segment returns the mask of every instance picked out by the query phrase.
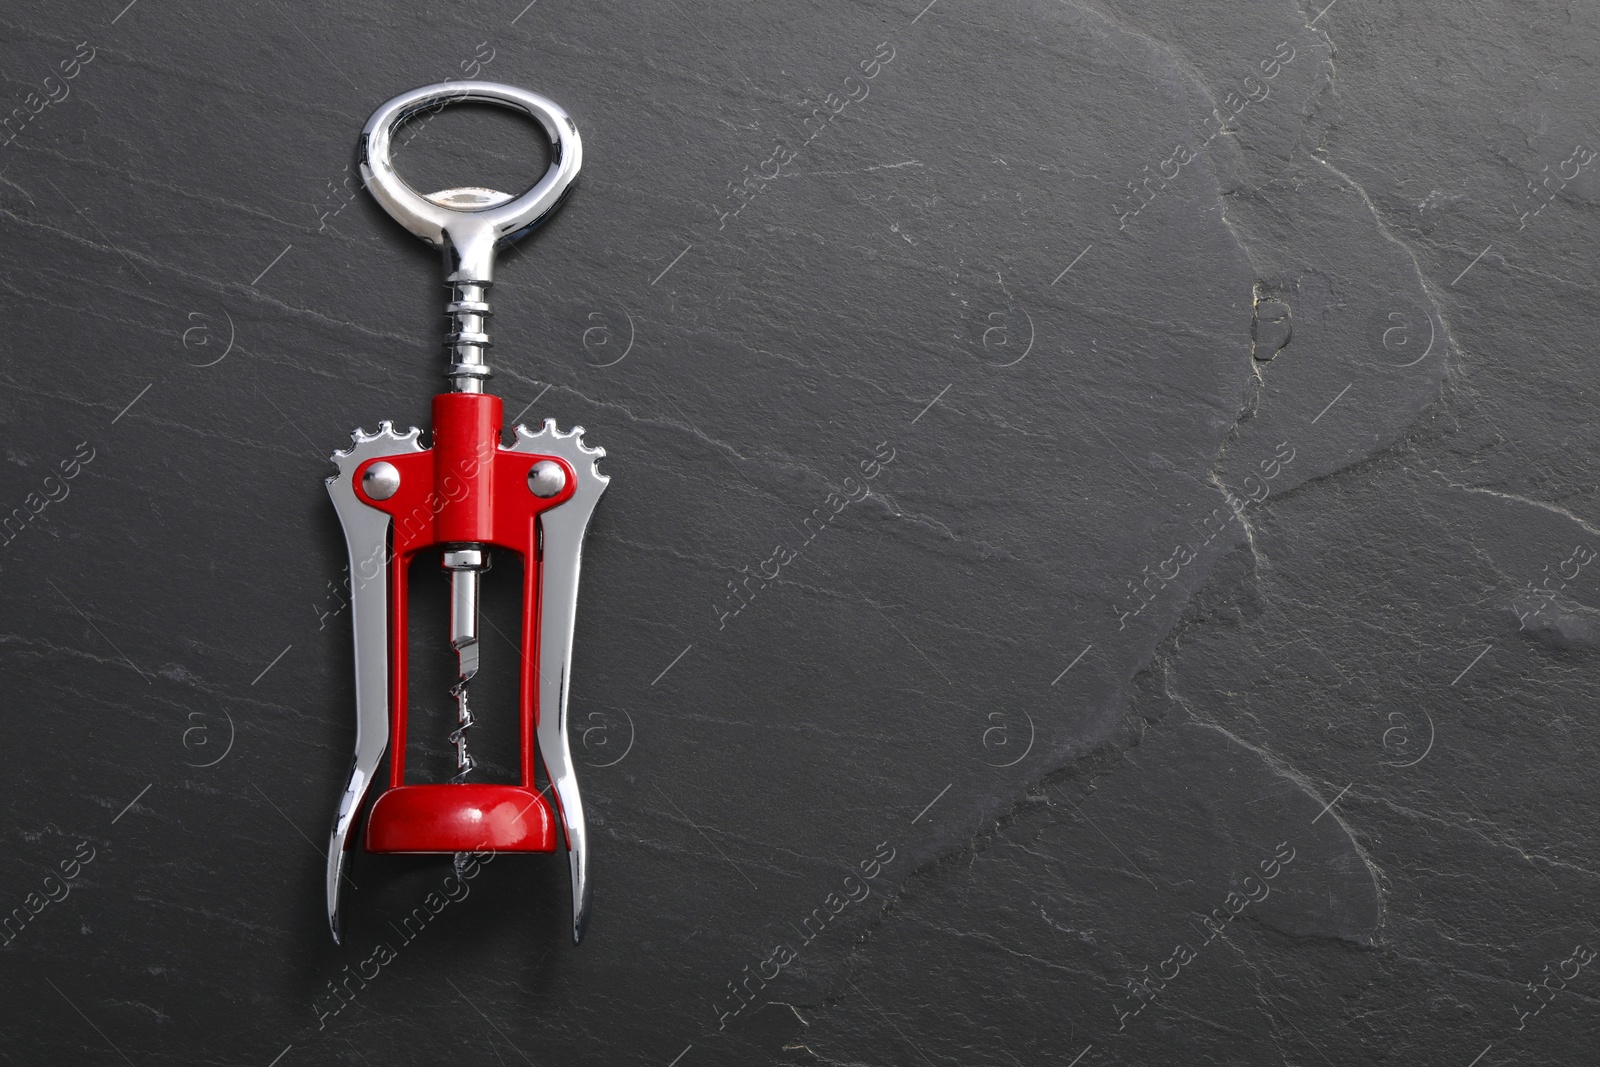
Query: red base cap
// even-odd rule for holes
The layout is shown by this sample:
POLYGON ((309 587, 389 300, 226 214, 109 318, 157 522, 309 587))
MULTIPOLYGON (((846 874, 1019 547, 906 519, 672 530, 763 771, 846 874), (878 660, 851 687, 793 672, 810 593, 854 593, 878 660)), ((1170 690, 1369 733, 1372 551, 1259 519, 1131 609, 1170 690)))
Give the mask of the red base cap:
POLYGON ((552 810, 542 794, 519 786, 470 783, 403 786, 389 789, 376 800, 366 825, 365 848, 372 853, 451 853, 467 851, 555 852, 557 843, 552 810))

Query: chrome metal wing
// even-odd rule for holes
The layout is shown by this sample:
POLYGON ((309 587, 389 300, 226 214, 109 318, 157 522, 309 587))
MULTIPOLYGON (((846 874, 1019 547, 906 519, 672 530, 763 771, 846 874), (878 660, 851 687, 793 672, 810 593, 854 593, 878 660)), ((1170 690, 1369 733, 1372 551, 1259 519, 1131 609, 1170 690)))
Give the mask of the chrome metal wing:
POLYGON ((584 446, 581 425, 562 435, 553 419, 547 419, 537 434, 518 425, 511 451, 557 456, 568 461, 576 473, 577 484, 572 498, 539 516, 542 540, 537 739, 539 751, 554 793, 567 840, 571 876, 574 944, 582 940, 587 924, 591 892, 588 876, 588 852, 585 817, 568 736, 568 703, 573 637, 582 544, 593 510, 611 480, 597 471, 595 461, 605 455, 604 449, 584 446))
POLYGON ((389 515, 358 500, 352 485, 354 470, 369 458, 424 451, 418 443, 420 431, 414 427, 404 434, 395 434, 391 423, 384 421, 372 436, 359 429, 352 436, 353 446, 330 457, 339 472, 325 481, 343 528, 348 548, 356 688, 357 725, 355 751, 347 785, 339 803, 328 844, 326 878, 327 913, 334 941, 342 939, 339 902, 349 834, 387 746, 389 733, 388 628, 389 515))

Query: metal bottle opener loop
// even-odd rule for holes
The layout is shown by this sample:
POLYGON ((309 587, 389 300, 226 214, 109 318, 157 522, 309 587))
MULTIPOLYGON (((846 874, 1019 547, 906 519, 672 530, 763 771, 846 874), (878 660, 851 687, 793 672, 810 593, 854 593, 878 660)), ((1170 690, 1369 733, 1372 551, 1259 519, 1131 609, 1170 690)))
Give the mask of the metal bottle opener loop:
POLYGON ((412 233, 448 253, 447 273, 486 283, 492 281, 493 251, 520 238, 558 208, 582 166, 582 143, 574 122, 560 106, 537 94, 510 86, 480 80, 434 84, 401 94, 378 108, 368 120, 360 140, 360 171, 369 191, 388 213, 412 233), (513 199, 509 194, 478 188, 453 189, 424 196, 399 177, 390 158, 392 135, 399 126, 422 111, 451 103, 493 103, 525 114, 541 124, 552 146, 551 166, 537 184, 513 199))
POLYGON ((511 447, 500 445, 503 410, 500 398, 486 394, 489 302, 495 250, 532 230, 559 206, 581 166, 581 140, 571 119, 557 104, 523 89, 471 80, 428 86, 398 96, 375 111, 360 136, 360 170, 372 196, 408 230, 444 251, 449 300, 452 391, 434 397, 431 448, 422 447, 416 427, 400 435, 385 421, 374 435, 357 430, 350 449, 333 454, 338 474, 326 480, 349 547, 356 671, 357 735, 353 765, 330 835, 326 888, 329 925, 336 941, 341 937, 339 894, 353 829, 386 749, 390 752, 390 782, 367 817, 367 851, 456 854, 459 868, 470 850, 550 852, 558 848, 557 819, 567 847, 571 875, 574 943, 583 937, 590 900, 585 819, 567 734, 567 695, 582 540, 595 505, 610 480, 594 468, 604 450, 583 445, 580 426, 563 435, 548 418, 536 434, 518 425, 511 447), (392 133, 425 108, 463 102, 499 103, 535 118, 550 137, 553 161, 544 177, 521 197, 479 187, 420 194, 397 174, 390 159, 392 133), (469 782, 468 730, 474 722, 466 694, 479 665, 478 592, 493 549, 519 554, 524 564, 521 685, 521 782, 514 785, 469 782), (449 784, 406 785, 404 778, 408 687, 406 656, 410 562, 433 549, 451 578, 450 646, 458 653, 456 747, 458 771, 449 784), (544 766, 556 810, 534 786, 536 763, 544 766))

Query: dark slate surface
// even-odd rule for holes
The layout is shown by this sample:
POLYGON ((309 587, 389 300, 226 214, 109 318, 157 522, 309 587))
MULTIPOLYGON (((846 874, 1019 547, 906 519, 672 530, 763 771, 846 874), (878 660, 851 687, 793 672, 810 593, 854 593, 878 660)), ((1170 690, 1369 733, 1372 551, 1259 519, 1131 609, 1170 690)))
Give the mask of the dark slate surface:
MULTIPOLYGON (((296 1064, 1534 1064, 1590 1062, 1597 1023, 1594 772, 1600 483, 1592 475, 1597 7, 1549 2, 977 2, 300 4, 13 0, 0 15, 9 130, 0 158, 4 360, 0 657, 6 713, 0 1056, 13 1063, 296 1064), (500 262, 494 359, 509 412, 585 425, 613 482, 590 533, 578 623, 573 716, 594 834, 595 920, 583 947, 567 943, 564 860, 501 856, 410 940, 399 925, 448 875, 440 859, 357 856, 345 947, 324 929, 320 853, 354 737, 341 536, 321 482, 353 427, 424 421, 442 366, 438 261, 353 188, 354 137, 375 105, 413 85, 476 74, 542 91, 570 109, 585 135, 586 173, 561 216, 500 262)), ((538 139, 505 116, 459 110, 426 122, 400 158, 419 185, 514 184, 543 167, 538 139)), ((440 584, 419 589, 417 758, 437 770, 447 758, 440 584)), ((512 649, 489 646, 481 744, 505 771, 512 649)))

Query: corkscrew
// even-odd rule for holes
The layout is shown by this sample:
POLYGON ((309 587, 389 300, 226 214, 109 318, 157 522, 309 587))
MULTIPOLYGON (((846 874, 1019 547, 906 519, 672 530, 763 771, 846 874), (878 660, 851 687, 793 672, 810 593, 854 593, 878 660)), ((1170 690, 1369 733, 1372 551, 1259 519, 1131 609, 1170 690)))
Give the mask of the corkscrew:
POLYGON ((584 445, 581 426, 563 434, 549 418, 536 433, 518 425, 510 445, 502 445, 503 401, 487 393, 490 301, 495 252, 528 233, 559 207, 581 167, 581 138, 566 111, 545 97, 509 86, 475 80, 425 86, 387 101, 369 118, 359 141, 360 170, 369 193, 407 230, 443 251, 449 299, 450 391, 434 396, 429 448, 415 427, 402 434, 383 421, 375 435, 356 430, 351 448, 332 455, 338 472, 326 482, 347 539, 356 676, 357 732, 353 763, 330 836, 326 877, 328 918, 335 941, 341 938, 340 889, 356 824, 386 749, 390 755, 389 781, 366 817, 365 847, 369 852, 455 854, 458 870, 470 851, 554 852, 564 836, 571 876, 574 943, 584 936, 590 900, 585 818, 567 733, 567 706, 581 546, 590 517, 609 481, 594 465, 605 451, 584 445), (549 170, 520 197, 475 186, 421 195, 397 174, 390 158, 393 132, 420 112, 457 102, 490 103, 519 111, 541 124, 552 146, 549 170), (458 770, 448 783, 406 784, 408 569, 419 554, 436 552, 450 580, 450 645, 457 655, 456 728, 449 736, 458 770), (467 692, 480 664, 478 591, 495 552, 516 553, 523 561, 520 688, 521 781, 514 785, 468 781, 475 767, 468 745, 474 715, 467 692), (543 767, 554 805, 535 786, 536 764, 543 767))

